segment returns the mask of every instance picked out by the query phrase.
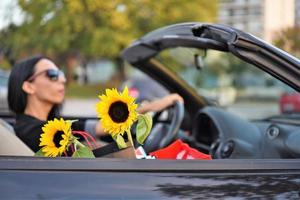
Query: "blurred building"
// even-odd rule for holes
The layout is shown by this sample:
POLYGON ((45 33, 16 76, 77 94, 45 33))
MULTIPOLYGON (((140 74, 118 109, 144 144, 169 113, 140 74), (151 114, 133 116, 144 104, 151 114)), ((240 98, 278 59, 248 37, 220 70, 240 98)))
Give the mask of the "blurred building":
POLYGON ((298 26, 300 26, 300 0, 295 0, 295 24, 298 26))
POLYGON ((277 31, 285 27, 290 27, 295 25, 296 17, 296 10, 299 11, 299 0, 219 0, 219 8, 218 23, 225 24, 250 33, 263 39, 269 42, 271 42, 275 35, 277 31), (298 6, 298 9, 295 7, 298 6))

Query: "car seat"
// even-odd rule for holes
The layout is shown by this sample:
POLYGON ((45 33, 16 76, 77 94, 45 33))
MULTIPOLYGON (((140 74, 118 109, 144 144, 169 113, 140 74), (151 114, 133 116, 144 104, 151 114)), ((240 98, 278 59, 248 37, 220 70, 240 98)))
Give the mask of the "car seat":
POLYGON ((13 127, 2 119, 0 119, 0 139, 1 137, 0 144, 0 155, 20 156, 33 156, 34 154, 34 152, 19 139, 15 134, 13 127))

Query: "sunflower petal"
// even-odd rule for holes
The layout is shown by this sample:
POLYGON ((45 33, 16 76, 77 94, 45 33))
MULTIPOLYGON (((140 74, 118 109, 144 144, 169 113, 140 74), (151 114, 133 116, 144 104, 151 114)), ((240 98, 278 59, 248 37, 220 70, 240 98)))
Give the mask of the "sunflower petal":
POLYGON ((42 146, 42 151, 45 155, 46 156, 53 157, 60 156, 66 149, 69 144, 71 135, 71 125, 70 121, 64 121, 63 117, 59 119, 59 120, 55 118, 54 120, 50 121, 47 122, 42 129, 43 133, 40 136, 40 142, 39 146, 42 146), (58 144, 55 144, 54 139, 55 135, 58 131, 63 132, 63 133, 59 142, 58 140, 58 144), (55 146, 59 144, 59 147, 55 146))
POLYGON ((104 130, 105 131, 113 135, 123 134, 137 119, 137 115, 136 110, 138 105, 134 103, 135 99, 133 97, 129 96, 128 88, 126 86, 122 93, 119 93, 116 88, 108 89, 106 89, 105 93, 107 94, 103 95, 99 95, 100 100, 101 101, 96 104, 96 110, 100 119, 102 126, 104 130), (128 114, 127 119, 121 122, 117 120, 116 121, 110 116, 109 112, 112 105, 117 102, 121 102, 125 104, 127 108, 129 113, 128 114))

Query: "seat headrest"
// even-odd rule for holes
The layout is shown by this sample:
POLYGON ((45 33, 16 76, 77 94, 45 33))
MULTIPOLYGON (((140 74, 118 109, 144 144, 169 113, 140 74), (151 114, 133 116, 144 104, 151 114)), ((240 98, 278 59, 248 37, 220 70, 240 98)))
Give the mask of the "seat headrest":
POLYGON ((0 139, 1 137, 0 144, 0 155, 20 156, 33 156, 34 154, 34 152, 19 139, 15 134, 13 127, 2 119, 0 119, 0 139))

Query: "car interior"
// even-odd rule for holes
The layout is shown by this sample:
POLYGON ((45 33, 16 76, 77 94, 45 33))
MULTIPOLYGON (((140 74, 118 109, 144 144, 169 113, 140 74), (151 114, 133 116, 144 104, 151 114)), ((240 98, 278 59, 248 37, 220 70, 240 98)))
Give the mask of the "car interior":
POLYGON ((11 125, 2 119, 0 119, 0 135, 2 139, 1 138, 0 145, 0 155, 13 156, 33 156, 34 154, 34 152, 16 136, 13 128, 11 125))
MULTIPOLYGON (((158 54, 150 53, 154 58, 148 59, 149 55, 139 55, 145 58, 138 62, 132 60, 133 65, 147 73, 150 73, 159 81, 172 92, 179 92, 184 98, 189 100, 189 104, 185 105, 186 117, 190 120, 183 120, 183 127, 190 127, 191 135, 185 136, 179 135, 192 146, 203 152, 208 153, 215 159, 220 159, 229 158, 236 159, 279 158, 299 158, 300 154, 299 148, 293 143, 299 140, 297 130, 300 126, 298 113, 291 113, 287 115, 279 112, 279 105, 278 101, 280 95, 291 88, 284 83, 262 70, 257 68, 249 63, 241 62, 240 66, 236 65, 234 56, 231 55, 226 61, 225 55, 230 54, 212 50, 204 50, 200 48, 182 47, 183 46, 168 48, 159 42, 155 40, 155 45, 161 47, 158 54), (208 88, 204 91, 201 87, 210 81, 208 75, 218 70, 222 72, 228 77, 221 85, 217 86, 217 94, 222 94, 222 89, 227 96, 213 96, 214 88, 208 88), (229 61, 233 62, 230 67, 240 67, 235 69, 240 72, 221 69, 229 66, 223 64, 229 61), (196 93, 208 101, 198 101, 191 94, 196 93), (235 100, 230 96, 232 87, 236 92, 235 100), (173 76, 161 68, 167 68, 178 76, 173 76), (211 101, 212 97, 218 103, 216 107, 211 101), (225 87, 228 80, 231 81, 228 88, 225 87), (164 73, 154 73, 160 70, 164 73), (189 90, 190 94, 184 92, 189 90), (167 79, 172 76, 172 80, 167 79)), ((137 45, 131 49, 133 51, 137 49, 137 45)), ((148 38, 144 39, 146 44, 148 38)), ((140 46, 144 45, 142 40, 140 46)), ((125 50, 124 58, 127 52, 125 50)), ((184 44, 188 46, 191 44, 184 44)))
MULTIPOLYGON (((176 105, 166 110, 167 118, 161 116, 163 112, 157 113, 153 116, 154 125, 150 135, 146 140, 143 146, 147 153, 166 147, 178 138, 187 143, 192 147, 200 151, 211 155, 213 159, 223 159, 227 158, 236 159, 275 158, 298 158, 300 155, 300 147, 296 144, 300 143, 298 130, 300 122, 295 114, 290 115, 277 115, 253 119, 245 119, 245 116, 230 111, 230 106, 222 105, 215 105, 213 102, 220 104, 220 99, 213 99, 209 96, 200 96, 204 100, 198 102, 196 98, 192 99, 195 94, 203 95, 203 90, 197 90, 197 80, 188 76, 186 70, 181 70, 181 73, 173 71, 179 76, 180 81, 187 80, 190 96, 184 96, 184 93, 180 94, 186 99, 190 99, 194 104, 187 105, 187 100, 185 106, 181 105, 176 105), (162 132, 167 133, 162 136, 162 132)), ((34 154, 15 134, 12 127, 13 119, 9 123, 2 119, 0 121, 0 131, 2 138, 0 146, 0 155, 21 156, 33 156, 34 154)), ((189 67, 187 71, 192 69, 191 74, 200 73, 205 73, 206 67, 210 67, 205 58, 200 71, 196 66, 189 67)), ((170 62, 169 57, 158 57, 161 66, 165 62, 170 62)), ((185 50, 180 49, 185 56, 194 57, 195 52, 189 50, 189 54, 185 54, 185 50)), ((171 90, 168 92, 175 92, 170 86, 165 84, 164 87, 171 90)), ((250 104, 250 109, 255 109, 254 104, 250 104)), ((252 96, 248 96, 253 101, 257 100, 252 96)), ((177 55, 176 52, 167 52, 177 55)), ((153 66, 158 63, 152 62, 153 66)), ((161 84, 158 78, 157 83, 161 84)), ((203 52, 197 52, 198 54, 203 52)))

